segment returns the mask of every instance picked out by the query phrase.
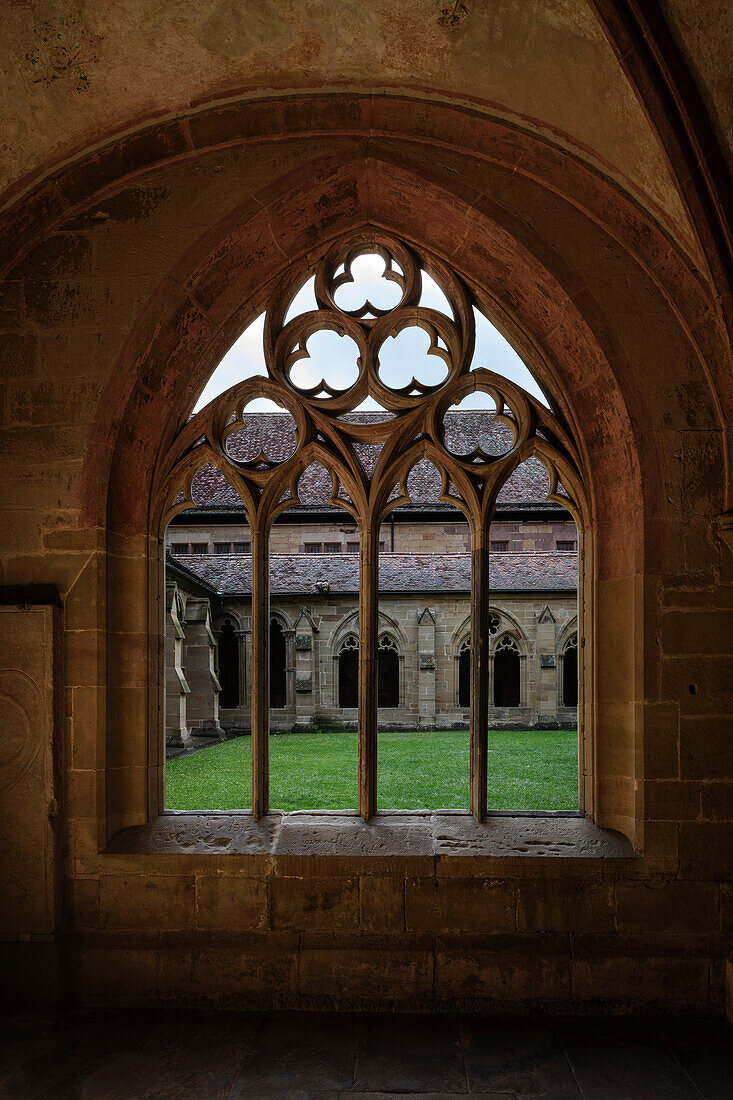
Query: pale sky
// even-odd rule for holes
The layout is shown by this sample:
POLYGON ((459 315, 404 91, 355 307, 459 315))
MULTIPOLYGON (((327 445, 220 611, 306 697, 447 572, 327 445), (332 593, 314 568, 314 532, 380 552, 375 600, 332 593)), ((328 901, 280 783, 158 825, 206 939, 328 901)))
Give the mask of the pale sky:
MULTIPOLYGON (((430 338, 422 329, 412 326, 385 341, 380 351, 380 376, 385 384, 397 387, 408 385, 413 377, 424 384, 435 384, 446 378, 447 366, 439 356, 427 354, 430 338)), ((309 358, 299 360, 291 370, 291 380, 297 386, 308 388, 325 379, 333 388, 344 389, 353 384, 357 376, 357 346, 350 337, 340 337, 333 331, 316 332, 308 341, 309 358)), ((246 378, 266 374, 263 346, 264 313, 256 318, 230 348, 211 375, 193 410, 197 412, 216 396, 246 378)), ((497 329, 475 308, 476 342, 472 368, 486 367, 518 384, 546 405, 546 398, 526 365, 497 329)), ((381 310, 398 304, 401 293, 399 286, 382 278, 385 263, 376 253, 358 256, 352 265, 353 283, 343 284, 336 292, 335 299, 340 308, 357 309, 367 300, 381 310)), ((420 304, 437 310, 452 318, 453 312, 442 290, 427 273, 422 272, 423 288, 420 304)), ((316 307, 313 276, 296 295, 287 313, 286 321, 316 307)), ((491 408, 493 404, 487 395, 477 392, 464 399, 460 408, 491 408)), ((279 407, 261 397, 248 404, 248 411, 273 411, 279 407)), ((370 396, 359 406, 359 410, 379 410, 377 403, 370 396)))

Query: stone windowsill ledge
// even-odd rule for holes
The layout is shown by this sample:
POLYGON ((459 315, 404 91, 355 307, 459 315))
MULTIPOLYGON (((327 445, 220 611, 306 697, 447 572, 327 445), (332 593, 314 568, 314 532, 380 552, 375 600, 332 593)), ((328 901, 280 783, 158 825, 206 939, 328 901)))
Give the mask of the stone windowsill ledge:
POLYGON ((365 824, 356 812, 333 811, 285 813, 274 811, 256 823, 249 812, 193 812, 167 811, 146 825, 130 827, 113 836, 106 851, 114 854, 247 855, 279 857, 312 856, 351 858, 374 857, 480 857, 629 859, 636 855, 630 842, 620 833, 594 825, 579 814, 493 813, 480 825, 464 811, 382 812, 365 824))

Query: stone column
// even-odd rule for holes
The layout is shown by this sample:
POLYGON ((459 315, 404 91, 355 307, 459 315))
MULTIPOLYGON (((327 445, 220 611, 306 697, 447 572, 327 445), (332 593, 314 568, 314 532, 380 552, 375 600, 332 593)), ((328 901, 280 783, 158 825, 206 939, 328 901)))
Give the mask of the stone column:
POLYGON ((255 821, 267 814, 269 809, 269 685, 270 639, 269 549, 269 531, 263 522, 250 523, 252 539, 252 647, 255 658, 252 664, 251 717, 252 785, 252 811, 255 821))
POLYGON ((470 739, 471 770, 470 775, 470 810, 479 823, 485 818, 487 806, 487 774, 490 653, 489 649, 490 593, 489 558, 489 525, 487 517, 482 525, 472 531, 471 556, 472 576, 471 599, 471 650, 470 739))
POLYGON ((436 703, 435 614, 428 605, 418 614, 418 727, 431 727, 435 726, 436 703))
POLYGON ((186 676, 190 689, 187 706, 188 723, 192 735, 222 739, 224 735, 220 725, 218 703, 220 686, 215 670, 215 640, 211 627, 210 601, 191 597, 186 603, 186 629, 185 664, 186 676))
POLYGON ((557 724, 557 669, 556 646, 556 620, 547 605, 538 616, 536 641, 537 657, 536 697, 537 713, 537 723, 540 728, 547 728, 557 724))
POLYGON ((314 641, 312 621, 309 617, 302 613, 296 624, 294 641, 295 659, 295 727, 302 730, 312 728, 314 703, 314 641))
POLYGON ((379 548, 379 531, 376 517, 372 515, 360 526, 359 645, 358 736, 359 812, 366 822, 372 817, 377 807, 378 660, 379 548))
POLYGON ((189 740, 190 736, 187 723, 187 697, 190 691, 183 667, 185 634, 183 624, 183 602, 177 584, 166 584, 166 617, 165 650, 166 686, 165 713, 166 745, 170 747, 181 747, 189 740))

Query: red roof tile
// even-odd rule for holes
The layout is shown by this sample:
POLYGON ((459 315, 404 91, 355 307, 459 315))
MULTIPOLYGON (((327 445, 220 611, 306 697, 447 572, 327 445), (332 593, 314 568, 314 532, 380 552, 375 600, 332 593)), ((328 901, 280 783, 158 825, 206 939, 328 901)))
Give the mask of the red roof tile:
MULTIPOLYGON (((285 460, 294 451, 294 422, 288 414, 262 413, 245 415, 246 429, 231 436, 228 445, 233 458, 253 460, 261 451, 272 460, 285 460)), ((507 428, 495 422, 491 411, 447 412, 445 419, 447 445, 458 455, 465 455, 480 445, 488 454, 502 454, 510 443, 510 434, 507 428)), ((499 504, 547 505, 548 475, 542 463, 535 459, 528 459, 514 472, 504 485, 498 497, 499 504)), ((241 500, 220 472, 214 466, 205 466, 194 478, 194 499, 197 507, 208 510, 241 509, 241 500)), ((436 469, 429 462, 420 462, 411 471, 408 484, 414 504, 436 504, 440 493, 440 478, 436 469)), ((304 471, 299 488, 302 505, 312 507, 325 506, 331 491, 331 478, 323 466, 315 464, 304 471)), ((357 444, 357 454, 367 474, 372 474, 381 447, 369 444, 357 444)), ((382 413, 352 413, 347 419, 361 423, 373 423, 385 419, 382 413)))
MULTIPOLYGON (((359 554, 272 554, 270 560, 270 588, 273 595, 316 595, 324 591, 336 594, 358 593, 359 554)), ((470 554, 402 554, 382 553, 379 561, 380 591, 386 593, 443 592, 466 593, 470 591, 470 554)), ((574 592, 577 585, 577 554, 568 552, 497 553, 490 557, 490 582, 493 590, 506 592, 553 591, 574 592)), ((176 555, 175 559, 217 590, 221 596, 251 595, 251 555, 176 555)))

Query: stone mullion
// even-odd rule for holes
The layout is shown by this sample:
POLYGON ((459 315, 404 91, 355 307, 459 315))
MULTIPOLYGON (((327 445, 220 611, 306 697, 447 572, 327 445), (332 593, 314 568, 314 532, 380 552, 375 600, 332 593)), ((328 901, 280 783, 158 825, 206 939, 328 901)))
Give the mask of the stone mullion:
POLYGON ((269 812, 269 631, 270 609, 269 580, 269 531, 258 524, 251 523, 252 551, 252 624, 251 710, 252 794, 252 816, 257 820, 269 812))
POLYGON ((377 733, 378 709, 378 570, 379 523, 371 517, 362 528, 360 542, 359 633, 358 735, 359 812, 365 821, 375 814, 377 798, 377 733))
POLYGON ((490 593, 489 570, 489 523, 476 524, 472 537, 471 634, 470 749, 470 811, 479 823, 485 816, 487 808, 487 777, 489 690, 489 611, 490 593))

